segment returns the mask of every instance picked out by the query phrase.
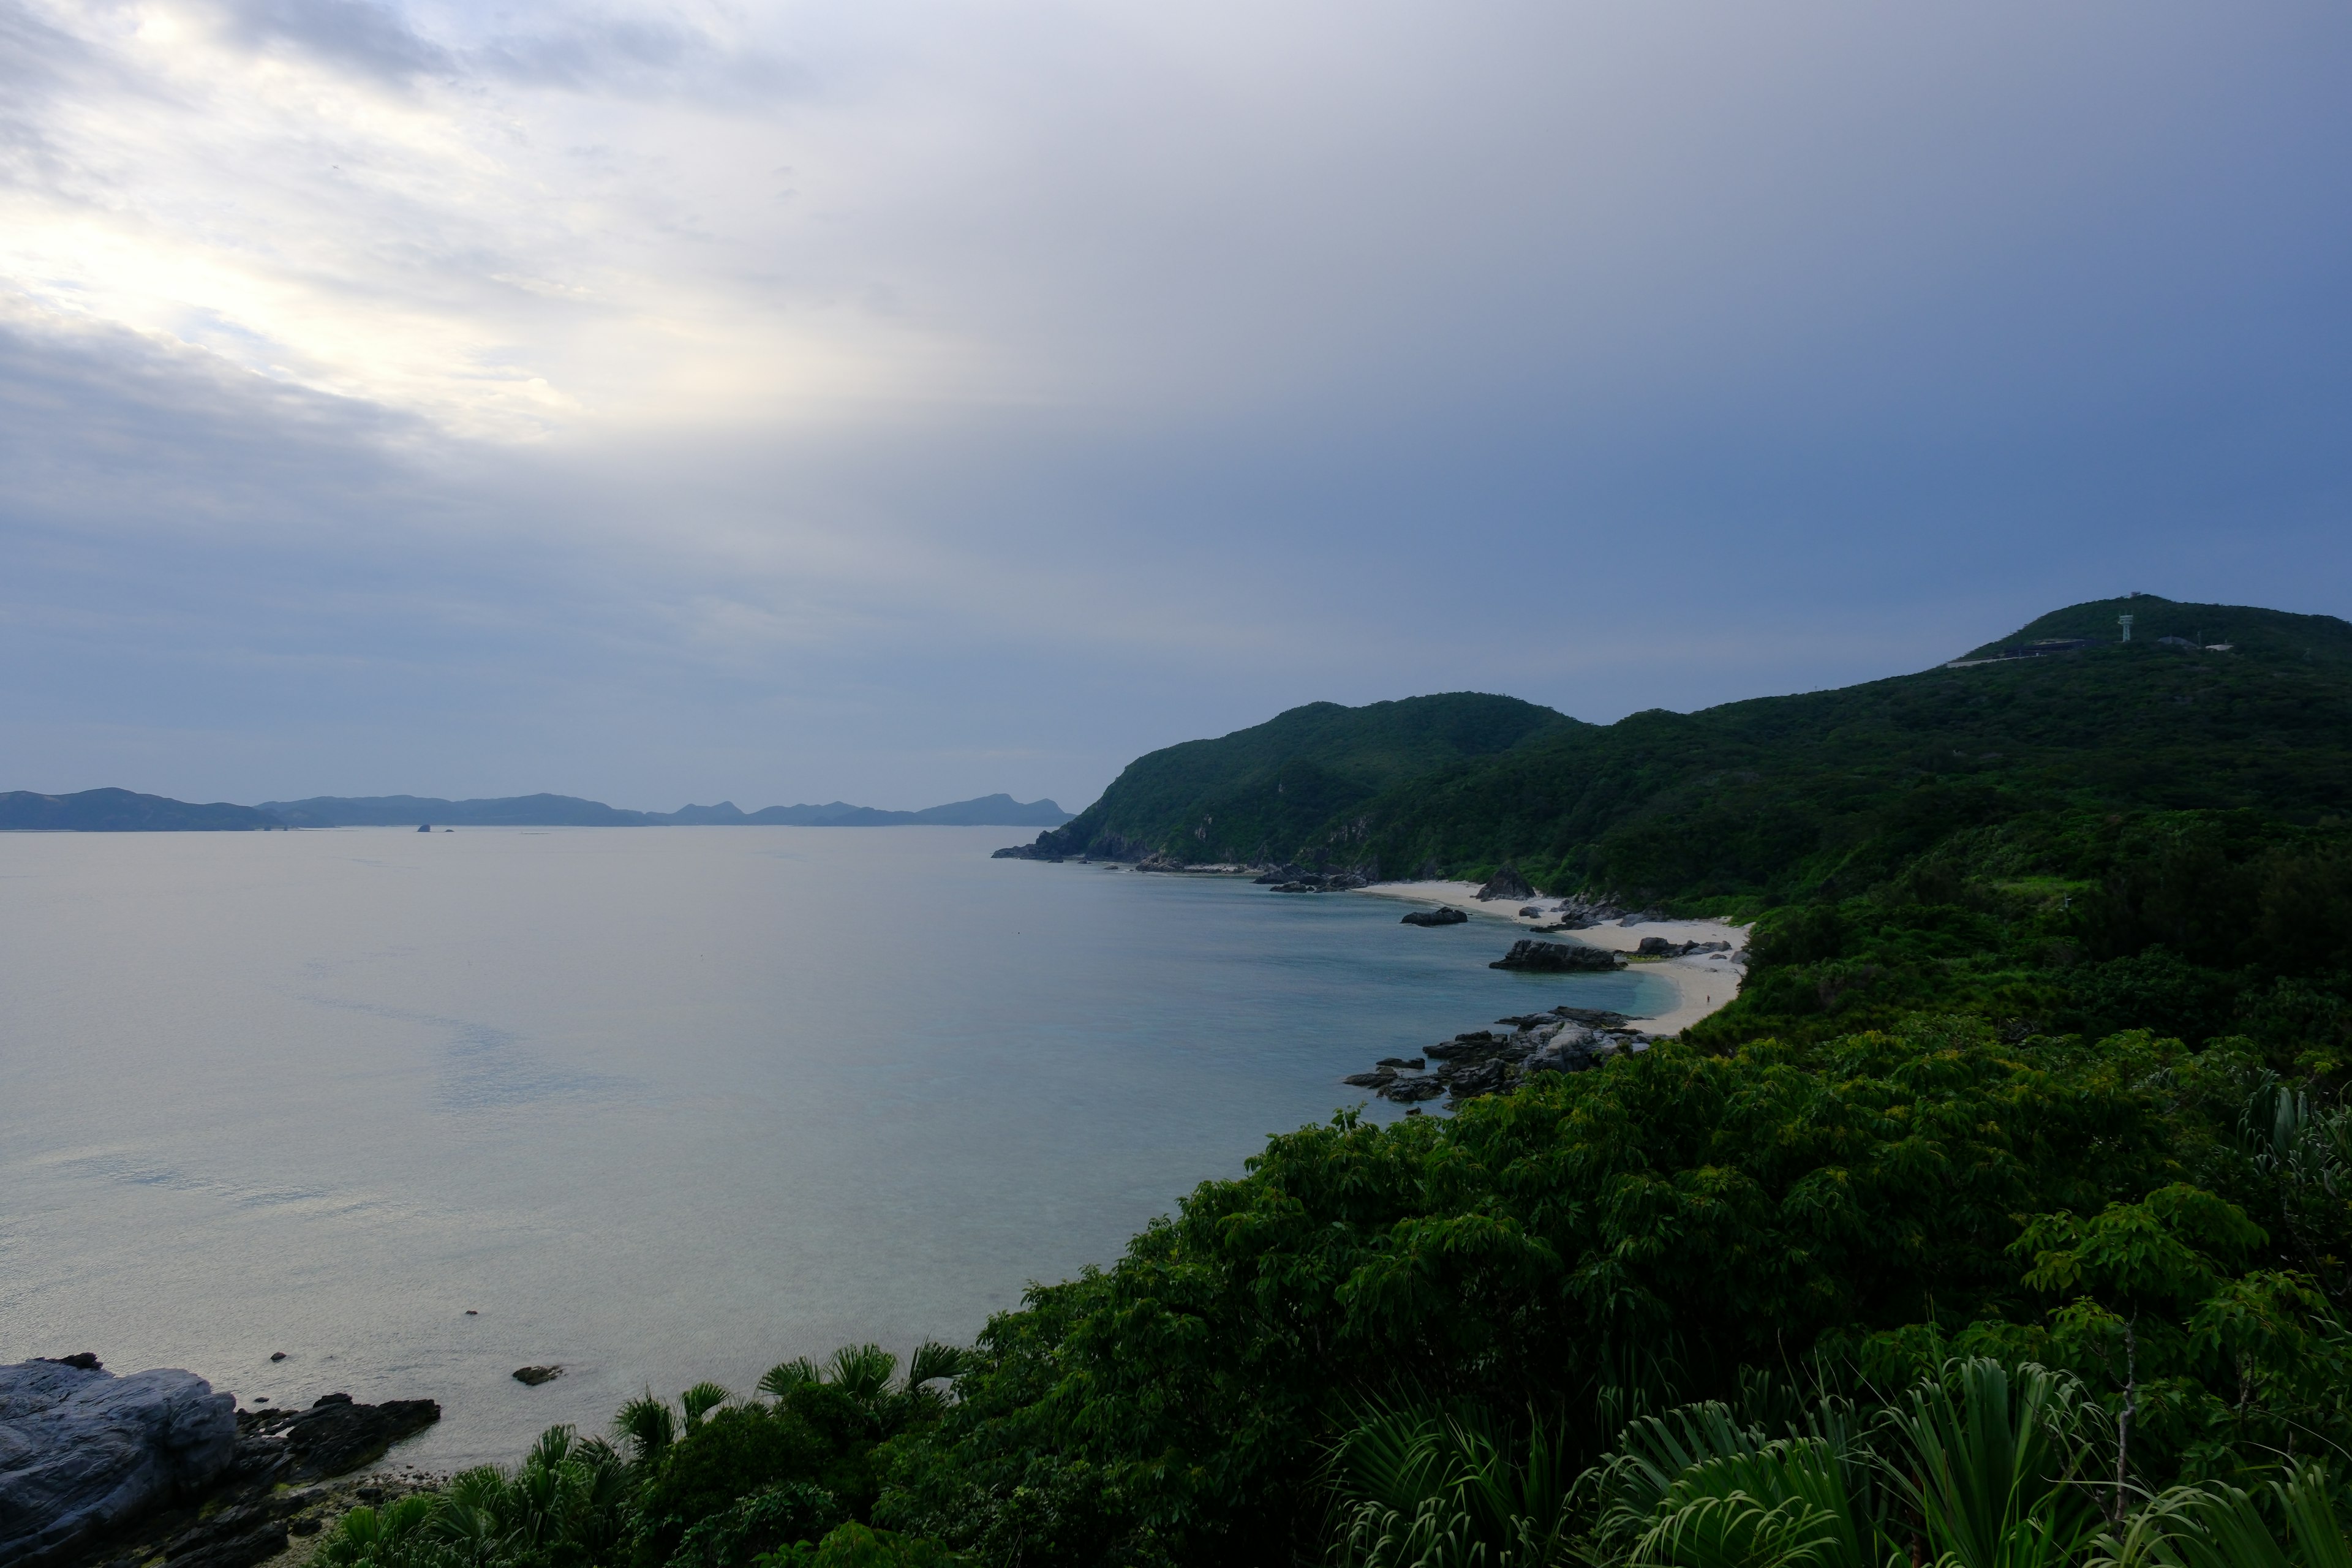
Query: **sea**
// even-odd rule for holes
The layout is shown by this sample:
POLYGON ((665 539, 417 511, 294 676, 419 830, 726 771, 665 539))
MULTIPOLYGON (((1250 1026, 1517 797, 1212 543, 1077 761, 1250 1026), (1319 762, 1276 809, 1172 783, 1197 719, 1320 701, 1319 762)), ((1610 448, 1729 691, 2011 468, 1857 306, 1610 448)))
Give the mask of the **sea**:
POLYGON ((1433 930, 1402 925, 1397 901, 1359 894, 1282 895, 1244 880, 991 858, 1015 829, 722 827, 627 829, 357 829, 257 833, 0 834, 0 1362, 92 1351, 112 1370, 184 1366, 251 1405, 306 1405, 323 1394, 438 1400, 444 1419, 393 1458, 431 1470, 515 1458, 550 1425, 602 1432, 623 1400, 712 1380, 743 1393, 775 1362, 872 1341, 903 1355, 925 1338, 966 1342, 1029 1286, 1115 1262, 1129 1237, 1203 1181, 1238 1176, 1269 1137, 1356 1108, 1381 1121, 1402 1113, 1339 1079, 1501 1016, 1567 1003, 1642 1014, 1668 1005, 1664 984, 1641 973, 1538 976, 1488 970, 1515 933, 1497 919, 1433 930), (512 1372, 552 1363, 562 1375, 529 1388, 512 1372))

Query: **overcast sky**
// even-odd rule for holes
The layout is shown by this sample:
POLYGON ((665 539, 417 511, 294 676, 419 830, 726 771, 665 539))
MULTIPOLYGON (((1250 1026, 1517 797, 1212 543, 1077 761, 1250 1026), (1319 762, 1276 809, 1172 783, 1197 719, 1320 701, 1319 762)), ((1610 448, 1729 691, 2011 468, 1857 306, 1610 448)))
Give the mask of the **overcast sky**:
POLYGON ((1083 805, 1138 752, 1252 723, 1297 703, 1484 689, 1600 720, 1915 670, 2064 604, 2126 590, 2352 615, 2352 9, 2326 3, 1298 3, 359 4, 352 0, 0 1, 0 788, 131 787, 194 799, 562 791, 641 807, 832 799, 907 807, 1002 789, 1083 805))

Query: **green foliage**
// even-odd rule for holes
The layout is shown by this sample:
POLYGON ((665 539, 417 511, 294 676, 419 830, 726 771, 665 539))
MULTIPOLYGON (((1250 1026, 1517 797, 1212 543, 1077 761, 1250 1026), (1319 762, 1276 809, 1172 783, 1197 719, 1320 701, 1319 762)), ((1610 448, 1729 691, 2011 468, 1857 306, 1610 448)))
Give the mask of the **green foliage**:
MULTIPOLYGON (((1496 1412, 1538 1405, 1564 1413, 1563 1443, 1597 1453, 1602 1411, 1629 1398, 1740 1397, 1750 1367, 1811 1378, 1888 1362, 1881 1338, 1916 1328, 1998 1351, 2042 1350, 2100 1367, 2090 1329, 2055 1321, 2031 1271, 2095 1301, 2170 1314, 2168 1415, 2144 1418, 2143 1460, 2158 1476, 2211 1464, 2226 1412, 2252 1443, 2296 1423, 2340 1436, 2348 1431, 2327 1356, 2266 1384, 2217 1339, 2269 1322, 2312 1348, 2326 1343, 2328 1309, 2283 1275, 2235 1272, 2252 1233, 2239 1211, 2270 1193, 2239 1132, 2252 1063, 2129 1035, 2090 1046, 2055 1039, 2004 1045, 1977 1024, 1930 1020, 1803 1047, 1753 1044, 1719 1058, 1674 1044, 1437 1119, 1372 1128, 1349 1119, 1274 1139, 1242 1180, 1204 1184, 1110 1268, 1033 1291, 1024 1309, 992 1321, 957 1405, 929 1439, 898 1449, 881 1513, 965 1549, 977 1544, 965 1523, 1055 1467, 1082 1467, 1120 1514, 1095 1521, 1059 1562, 1115 1562, 1117 1544, 1146 1531, 1179 1561, 1284 1562, 1316 1513, 1315 1455, 1361 1402, 1438 1399, 1496 1412), (2169 1287, 2133 1253, 2117 1194, 2192 1255, 2191 1279, 2169 1287), (2220 1317, 2228 1290, 2242 1321, 2220 1317)), ((2291 1359, 2252 1348, 2263 1367, 2291 1359)))
POLYGON ((934 1542, 851 1523, 837 1528, 818 1542, 798 1542, 788 1549, 756 1559, 758 1568, 949 1568, 959 1560, 934 1542))

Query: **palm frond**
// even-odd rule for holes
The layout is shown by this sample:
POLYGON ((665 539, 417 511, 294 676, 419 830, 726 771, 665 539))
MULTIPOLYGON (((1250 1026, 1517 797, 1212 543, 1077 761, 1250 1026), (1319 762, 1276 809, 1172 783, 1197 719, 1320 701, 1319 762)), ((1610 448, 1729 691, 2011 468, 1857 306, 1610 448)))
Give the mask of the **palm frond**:
POLYGON ((938 1380, 950 1380, 960 1377, 971 1367, 974 1359, 969 1350, 936 1342, 927 1342, 918 1347, 909 1359, 905 1385, 912 1389, 938 1380))
POLYGON ((614 1430, 616 1440, 638 1467, 649 1466, 675 1442, 679 1433, 676 1411, 648 1392, 625 1403, 614 1416, 614 1430))
POLYGON ((896 1357, 874 1343, 839 1347, 825 1365, 825 1382, 861 1402, 870 1404, 880 1399, 888 1388, 898 1363, 896 1357))
POLYGON ((823 1379, 817 1364, 806 1356, 777 1363, 759 1380, 758 1391, 772 1397, 782 1398, 797 1387, 819 1384, 823 1379))
POLYGON ((712 1411, 729 1403, 733 1397, 731 1392, 713 1382, 704 1381, 688 1389, 680 1395, 679 1404, 685 1415, 684 1426, 688 1433, 699 1426, 706 1416, 712 1411))

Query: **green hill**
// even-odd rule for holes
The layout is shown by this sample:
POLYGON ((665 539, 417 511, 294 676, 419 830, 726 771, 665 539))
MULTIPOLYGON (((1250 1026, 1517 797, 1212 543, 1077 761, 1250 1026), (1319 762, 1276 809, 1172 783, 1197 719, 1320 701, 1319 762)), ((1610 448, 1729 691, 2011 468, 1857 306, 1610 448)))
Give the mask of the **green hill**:
POLYGON ((1190 863, 1286 860, 1303 846, 1346 835, 1354 813, 1369 799, 1444 768, 1507 752, 1540 734, 1591 729, 1549 709, 1507 697, 1454 692, 1349 709, 1335 703, 1313 703, 1218 739, 1191 742, 1148 754, 1129 765, 1097 802, 1065 826, 1039 837, 1034 854, 1136 858, 1156 851, 1190 863))
POLYGON ((1054 855, 1161 855, 1184 862, 1302 860, 1395 878, 1433 866, 1451 875, 1480 876, 1510 860, 1547 891, 1587 891, 1638 903, 1729 909, 1861 889, 1956 832, 2064 809, 2256 811, 2281 823, 2317 825, 2352 804, 2352 626, 2339 620, 2236 606, 2181 605, 2141 595, 2071 606, 1965 657, 1979 661, 1835 690, 1747 701, 1684 715, 1655 710, 1598 727, 1502 697, 1442 696, 1350 709, 1318 703, 1230 736, 1168 748, 1134 763, 1092 807, 1037 845, 1054 855), (2042 657, 1999 658, 2001 648, 2102 633, 2107 640, 2042 657), (2226 653, 2159 642, 2195 633, 2233 645, 2226 653), (2132 643, 2115 641, 2117 613, 2138 619, 2132 643))
POLYGON ((1314 849, 1361 843, 1361 856, 1386 869, 1430 861, 1471 875, 1510 858, 1544 888, 1589 889, 1643 903, 1769 902, 1862 890, 1953 833, 2062 810, 2257 811, 2284 823, 2317 824, 2352 804, 2352 627, 2336 619, 2227 606, 2174 605, 2145 595, 2062 610, 1969 657, 1989 659, 1825 692, 1750 700, 1685 715, 1657 711, 1540 737, 1512 753, 1393 787, 1358 813, 1372 826, 1359 840, 1355 823, 1326 825, 1314 849), (1997 658, 1999 648, 2085 635, 2104 623, 2110 640, 2045 657, 1997 658), (2159 643, 2174 623, 2231 629, 2231 652, 2159 643), (2132 643, 2112 641, 2119 605, 2140 619, 2132 643))

